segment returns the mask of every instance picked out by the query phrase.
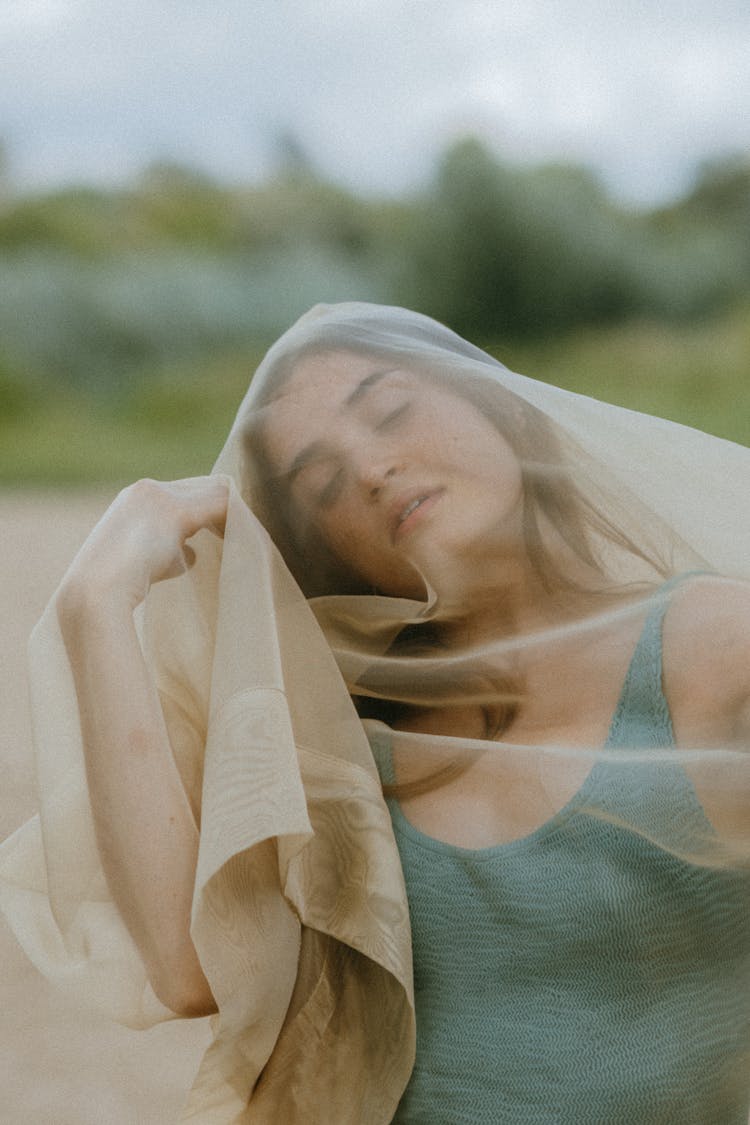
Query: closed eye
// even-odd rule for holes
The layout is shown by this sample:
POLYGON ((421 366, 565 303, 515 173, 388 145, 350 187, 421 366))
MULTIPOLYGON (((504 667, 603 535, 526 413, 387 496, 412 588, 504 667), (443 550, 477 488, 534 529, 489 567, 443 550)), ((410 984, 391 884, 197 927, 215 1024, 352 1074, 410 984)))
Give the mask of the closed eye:
POLYGON ((316 499, 319 506, 323 508, 330 507, 336 500, 342 491, 344 480, 344 475, 343 471, 340 467, 334 474, 326 485, 317 495, 316 499))
POLYGON ((284 479, 288 487, 292 489, 303 504, 319 507, 327 507, 335 501, 344 484, 344 470, 337 457, 322 450, 316 454, 313 446, 305 454, 304 458, 299 458, 298 463, 284 479))

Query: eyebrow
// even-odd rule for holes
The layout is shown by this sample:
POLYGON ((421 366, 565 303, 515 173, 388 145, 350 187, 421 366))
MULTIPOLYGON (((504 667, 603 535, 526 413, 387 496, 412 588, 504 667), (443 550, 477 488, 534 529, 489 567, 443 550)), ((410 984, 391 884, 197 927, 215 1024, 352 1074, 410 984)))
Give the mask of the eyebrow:
MULTIPOLYGON (((304 447, 295 457, 289 469, 283 476, 290 485, 304 467, 313 460, 325 453, 327 446, 324 441, 317 440, 304 447)), ((396 368, 388 368, 372 372, 361 380, 343 401, 342 408, 349 408, 355 405, 374 386, 382 379, 393 372, 396 368)))
POLYGON ((364 377, 344 400, 343 406, 348 407, 353 405, 362 398, 365 393, 378 382, 387 375, 392 373, 393 368, 389 368, 375 371, 364 377))
POLYGON ((295 457, 290 467, 283 476, 287 483, 291 484, 295 478, 306 465, 317 457, 323 454, 326 448, 325 442, 321 441, 315 441, 302 449, 295 457))

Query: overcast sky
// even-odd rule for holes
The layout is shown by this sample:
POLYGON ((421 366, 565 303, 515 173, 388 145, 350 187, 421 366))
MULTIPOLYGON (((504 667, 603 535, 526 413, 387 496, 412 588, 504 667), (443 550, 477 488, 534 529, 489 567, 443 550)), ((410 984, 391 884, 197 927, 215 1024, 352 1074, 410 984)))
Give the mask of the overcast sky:
POLYGON ((560 159, 590 164, 623 200, 659 202, 684 189, 698 162, 733 152, 750 153, 750 2, 744 0, 524 0, 163 0, 0 0, 0 138, 4 141, 12 180, 21 187, 46 187, 73 181, 116 183, 132 176, 152 159, 170 159, 195 165, 222 178, 258 180, 273 166, 275 140, 284 130, 296 135, 324 173, 361 190, 396 192, 425 180, 437 152, 454 137, 471 131, 485 138, 501 156, 523 162, 560 159))

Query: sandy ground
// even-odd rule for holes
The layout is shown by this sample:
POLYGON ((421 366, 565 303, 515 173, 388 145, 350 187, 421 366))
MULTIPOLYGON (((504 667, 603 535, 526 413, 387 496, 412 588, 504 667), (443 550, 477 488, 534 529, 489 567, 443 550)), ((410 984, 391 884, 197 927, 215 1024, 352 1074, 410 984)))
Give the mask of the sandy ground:
MULTIPOLYGON (((178 1110, 207 1041, 206 1021, 175 1021, 144 1032, 132 1032, 72 1008, 53 991, 26 960, 0 918, 0 1123, 9 1125, 167 1125, 177 1119, 178 1110)), ((31 494, 0 492, 0 609, 4 641, 0 647, 0 697, 3 719, 0 734, 3 785, 0 800, 0 839, 4 837, 35 811, 25 670, 26 638, 80 543, 112 497, 108 494, 31 494)))

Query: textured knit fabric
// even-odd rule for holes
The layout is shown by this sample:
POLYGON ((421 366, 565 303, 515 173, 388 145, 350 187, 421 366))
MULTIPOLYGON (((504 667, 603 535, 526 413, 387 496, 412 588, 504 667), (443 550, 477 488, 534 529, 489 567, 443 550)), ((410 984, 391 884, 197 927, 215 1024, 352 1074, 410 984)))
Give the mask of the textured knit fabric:
MULTIPOLYGON (((554 817, 526 838, 482 850, 462 849, 425 836, 406 820, 395 799, 389 802, 407 885, 413 933, 417 1027, 417 1064, 394 1121, 408 1125, 748 1125, 750 1025, 734 981, 749 972, 748 878, 691 865, 648 841, 649 826, 667 832, 673 844, 705 819, 686 774, 678 765, 660 764, 640 791, 634 791, 632 772, 621 771, 614 757, 595 766, 575 797, 554 817), (592 803, 643 827, 643 835, 584 814, 585 806, 592 803)), ((607 748, 674 746, 671 721, 662 688, 661 623, 667 600, 665 595, 649 613, 630 665, 606 743, 607 748)), ((394 780, 386 728, 373 728, 371 737, 384 780, 394 780)))

